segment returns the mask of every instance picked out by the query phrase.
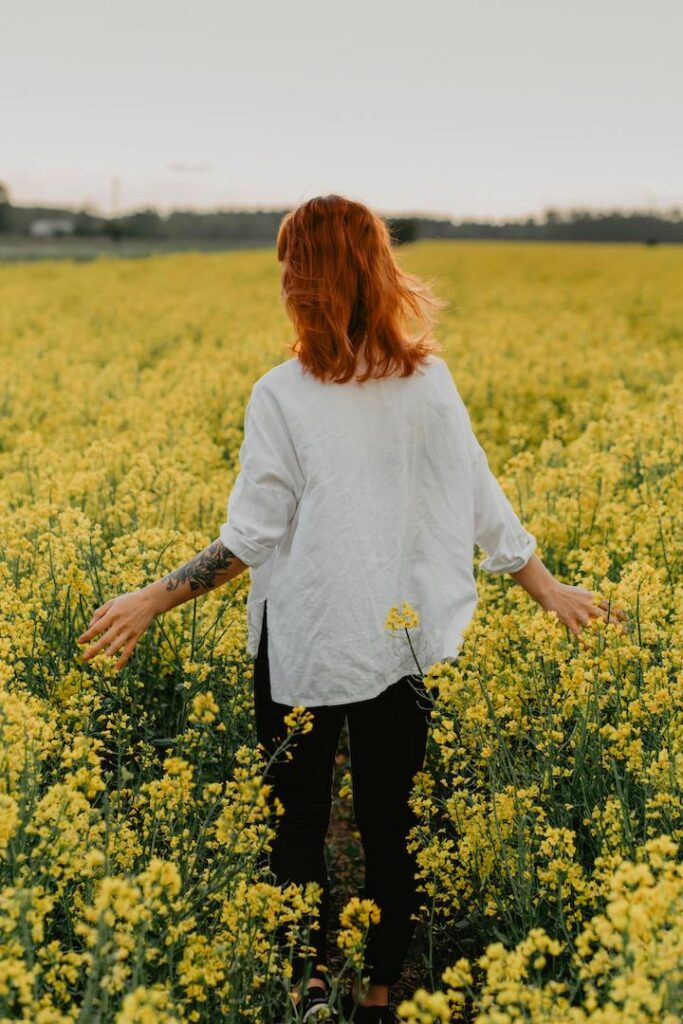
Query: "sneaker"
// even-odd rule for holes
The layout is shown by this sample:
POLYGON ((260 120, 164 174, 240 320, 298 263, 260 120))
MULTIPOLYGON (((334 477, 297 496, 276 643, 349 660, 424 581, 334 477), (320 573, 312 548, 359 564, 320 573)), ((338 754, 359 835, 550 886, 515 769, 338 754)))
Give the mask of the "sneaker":
MULTIPOLYGON (((329 991, 318 986, 309 986, 303 993, 295 1008, 294 1020, 303 1024, 322 1024, 327 1021, 331 1024, 339 1024, 339 1018, 337 1012, 329 1004, 329 991)), ((278 1020, 277 1024, 284 1024, 278 1020)))
POLYGON ((303 993, 300 1001, 297 1006, 302 1024, 322 1024, 322 1022, 330 1022, 330 1024, 339 1024, 339 1019, 337 1013, 329 1004, 329 991, 318 986, 310 986, 303 993))

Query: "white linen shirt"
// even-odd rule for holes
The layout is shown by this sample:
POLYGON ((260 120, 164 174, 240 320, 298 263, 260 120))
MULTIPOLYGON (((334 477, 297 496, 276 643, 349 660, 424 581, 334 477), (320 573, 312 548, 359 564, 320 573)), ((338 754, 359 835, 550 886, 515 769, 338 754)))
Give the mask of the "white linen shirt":
POLYGON ((337 383, 316 379, 295 356, 275 365, 254 383, 245 411, 244 438, 239 451, 239 470, 227 503, 226 521, 220 528, 220 541, 250 567, 251 585, 247 600, 248 654, 257 656, 266 598, 268 602, 268 652, 272 700, 292 706, 335 705, 374 697, 404 675, 425 672, 435 662, 456 657, 462 645, 462 630, 472 618, 478 599, 474 569, 474 544, 488 553, 478 566, 489 573, 515 572, 524 566, 536 548, 536 538, 524 528, 489 467, 487 457, 472 430, 469 415, 445 361, 434 353, 412 376, 337 383), (414 656, 404 629, 390 632, 384 626, 390 608, 406 601, 419 613, 420 625, 409 630, 414 656))

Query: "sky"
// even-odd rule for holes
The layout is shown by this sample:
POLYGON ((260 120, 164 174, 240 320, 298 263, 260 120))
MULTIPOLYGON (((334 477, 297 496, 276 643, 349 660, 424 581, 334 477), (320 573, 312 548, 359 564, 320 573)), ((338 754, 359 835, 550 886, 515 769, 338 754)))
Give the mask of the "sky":
POLYGON ((338 192, 390 215, 415 213, 462 219, 536 216, 547 208, 669 209, 683 204, 683 3, 679 0, 347 0, 71 0, 0 0, 0 177, 15 204, 89 205, 107 215, 153 206, 163 213, 173 208, 290 208, 317 194, 338 192))

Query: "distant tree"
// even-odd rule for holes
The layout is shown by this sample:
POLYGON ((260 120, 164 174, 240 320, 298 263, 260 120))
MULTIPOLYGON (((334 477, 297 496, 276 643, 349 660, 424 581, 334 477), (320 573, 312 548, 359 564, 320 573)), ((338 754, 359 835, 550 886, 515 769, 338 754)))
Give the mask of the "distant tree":
POLYGON ((158 239, 165 238, 164 222, 156 210, 148 209, 106 221, 104 225, 104 234, 108 234, 110 238, 116 240, 125 238, 130 239, 158 239))
POLYGON ((118 241, 123 237, 125 233, 119 219, 109 219, 105 221, 103 229, 103 234, 108 237, 113 241, 118 241))
POLYGON ((123 217, 117 218, 116 222, 121 232, 121 236, 141 238, 156 238, 165 236, 162 219, 157 211, 150 208, 123 217))
POLYGON ((104 232, 105 226, 105 221, 103 217, 99 215, 94 207, 90 206, 84 206, 83 209, 76 213, 74 217, 74 234, 87 237, 100 235, 104 232))
POLYGON ((9 190, 8 186, 4 183, 0 181, 0 232, 8 232, 11 228, 11 206, 9 190))
POLYGON ((419 237, 419 224, 417 218, 387 218, 385 222, 392 240, 395 244, 399 245, 413 242, 419 237))

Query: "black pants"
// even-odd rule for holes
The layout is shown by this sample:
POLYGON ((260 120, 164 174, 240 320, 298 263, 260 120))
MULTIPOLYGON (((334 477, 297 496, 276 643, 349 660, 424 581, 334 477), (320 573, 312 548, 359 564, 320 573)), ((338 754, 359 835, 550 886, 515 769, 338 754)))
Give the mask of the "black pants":
MULTIPOLYGON (((436 689, 425 689, 419 675, 404 676, 374 698, 345 704, 309 707, 315 718, 310 732, 294 737, 291 762, 280 756, 266 779, 274 785, 270 797, 278 796, 286 812, 275 820, 277 831, 271 854, 271 867, 279 885, 317 880, 323 889, 318 930, 312 929, 309 942, 317 951, 312 963, 326 964, 330 908, 330 888, 325 856, 325 840, 330 818, 335 757, 345 715, 348 719, 349 748, 353 786, 353 808, 365 855, 365 881, 362 896, 374 900, 381 910, 380 923, 370 925, 362 975, 369 975, 372 983, 391 985, 397 982, 416 923, 410 919, 420 904, 415 881, 416 856, 406 850, 405 836, 417 819, 407 802, 415 773, 423 766, 431 703, 436 689)), ((254 695, 257 738, 269 754, 287 734, 283 719, 292 706, 272 701, 267 650, 267 609, 264 605, 263 627, 254 668, 254 695)), ((301 957, 294 966, 294 983, 302 978, 305 961, 301 957)))

